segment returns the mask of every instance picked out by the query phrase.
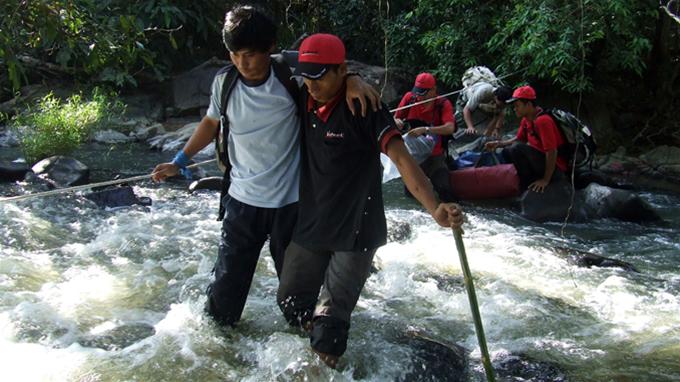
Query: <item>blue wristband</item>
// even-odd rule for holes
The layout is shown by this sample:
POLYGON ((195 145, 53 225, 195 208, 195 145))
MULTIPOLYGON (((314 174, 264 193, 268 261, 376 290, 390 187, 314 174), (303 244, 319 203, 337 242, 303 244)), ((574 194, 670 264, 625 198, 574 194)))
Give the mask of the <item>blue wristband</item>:
POLYGON ((186 168, 186 167, 189 163, 190 160, 183 151, 184 150, 180 150, 175 156, 171 162, 181 168, 186 168))
POLYGON ((192 179, 192 174, 190 170, 186 168, 190 160, 181 149, 175 156, 171 163, 172 163, 180 168, 180 173, 187 179, 192 179))

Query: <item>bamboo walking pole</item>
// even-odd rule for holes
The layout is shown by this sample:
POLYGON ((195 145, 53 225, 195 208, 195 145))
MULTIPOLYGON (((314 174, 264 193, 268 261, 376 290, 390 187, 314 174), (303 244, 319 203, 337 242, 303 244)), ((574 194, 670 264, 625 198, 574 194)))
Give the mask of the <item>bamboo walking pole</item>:
POLYGON ((477 339, 480 347, 482 363, 483 364, 488 382, 495 382, 494 374, 487 348, 485 336, 473 282, 470 270, 468 264, 464 245, 462 237, 462 231, 456 228, 452 229, 464 277, 464 281, 476 330, 477 339))

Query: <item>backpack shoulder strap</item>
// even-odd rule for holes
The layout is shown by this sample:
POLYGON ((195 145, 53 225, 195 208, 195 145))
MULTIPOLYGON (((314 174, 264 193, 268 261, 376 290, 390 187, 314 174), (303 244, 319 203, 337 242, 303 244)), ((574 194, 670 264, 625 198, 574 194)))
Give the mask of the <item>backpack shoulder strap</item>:
POLYGON ((230 171, 231 167, 227 150, 227 139, 229 132, 229 122, 227 114, 228 99, 234 88, 240 75, 237 69, 233 64, 229 64, 219 71, 217 75, 225 73, 222 84, 222 89, 220 97, 220 125, 216 134, 215 141, 215 151, 218 158, 218 162, 224 166, 224 171, 218 216, 218 220, 222 220, 225 214, 225 207, 222 201, 227 193, 230 185, 230 171))
POLYGON ((295 103, 297 104, 300 93, 300 88, 297 82, 292 79, 292 73, 290 67, 283 54, 276 54, 271 56, 274 74, 278 80, 282 83, 288 92, 295 103))
POLYGON ((223 120, 222 122, 227 119, 226 113, 228 102, 229 97, 232 92, 235 85, 240 75, 238 71, 234 65, 231 64, 226 66, 218 72, 218 75, 222 73, 226 73, 223 80, 222 84, 222 88, 220 106, 220 115, 223 120))
POLYGON ((438 114, 441 118, 441 113, 443 109, 445 98, 436 98, 434 102, 433 113, 432 123, 435 124, 437 119, 438 114))

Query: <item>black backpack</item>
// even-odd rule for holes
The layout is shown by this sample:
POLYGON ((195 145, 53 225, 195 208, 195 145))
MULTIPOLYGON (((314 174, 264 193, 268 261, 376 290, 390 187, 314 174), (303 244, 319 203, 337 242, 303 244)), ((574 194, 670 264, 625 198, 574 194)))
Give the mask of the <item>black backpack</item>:
POLYGON ((597 146, 595 139, 589 127, 571 113, 560 109, 547 109, 540 113, 548 115, 553 119, 566 142, 558 148, 558 154, 567 160, 570 167, 573 165, 576 169, 588 166, 592 169, 592 163, 595 157, 597 146))
MULTIPOLYGON (((216 74, 226 73, 223 79, 220 106, 220 115, 221 127, 219 128, 215 138, 215 149, 218 165, 224 173, 220 201, 218 220, 222 220, 224 216, 225 211, 222 200, 227 193, 230 185, 230 179, 231 163, 230 165, 227 145, 229 132, 229 121, 226 114, 229 98, 240 75, 234 64, 228 64, 216 74)), ((292 74, 289 64, 283 54, 276 54, 271 56, 274 75, 285 87, 296 104, 299 98, 300 88, 297 82, 291 78, 292 74)))

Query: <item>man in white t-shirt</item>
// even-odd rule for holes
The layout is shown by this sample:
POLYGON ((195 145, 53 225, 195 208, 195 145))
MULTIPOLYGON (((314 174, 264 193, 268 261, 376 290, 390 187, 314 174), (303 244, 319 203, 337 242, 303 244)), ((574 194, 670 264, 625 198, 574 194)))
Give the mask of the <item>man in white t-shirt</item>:
MULTIPOLYGON (((230 127, 227 141, 228 157, 231 168, 225 175, 230 182, 228 192, 221 201, 224 209, 221 239, 218 256, 214 269, 214 279, 207 291, 206 312, 221 324, 234 325, 241 317, 261 250, 267 240, 278 276, 282 268, 284 252, 290 241, 297 217, 298 208, 300 165, 300 121, 297 111, 297 101, 274 72, 273 61, 270 55, 275 46, 276 26, 264 13, 250 6, 237 6, 226 14, 223 32, 223 39, 234 67, 238 70, 238 77, 229 95, 225 115, 230 127)), ((178 152, 172 162, 157 165, 152 174, 153 180, 160 181, 185 169, 191 157, 212 142, 220 128, 222 90, 224 79, 231 67, 215 75, 211 90, 212 94, 208 111, 182 150, 178 152)), ((352 77, 353 99, 359 94, 371 101, 375 108, 380 102, 376 91, 356 77, 352 77)))

